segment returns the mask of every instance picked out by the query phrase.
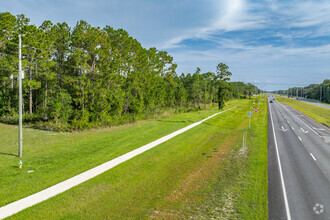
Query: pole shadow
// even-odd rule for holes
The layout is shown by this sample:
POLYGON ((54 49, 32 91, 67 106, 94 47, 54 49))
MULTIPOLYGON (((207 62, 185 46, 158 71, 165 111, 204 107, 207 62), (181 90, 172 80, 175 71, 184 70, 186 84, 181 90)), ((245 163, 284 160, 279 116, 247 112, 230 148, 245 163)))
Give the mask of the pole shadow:
POLYGON ((6 153, 0 152, 0 155, 11 156, 17 157, 19 156, 14 154, 8 153, 6 153))

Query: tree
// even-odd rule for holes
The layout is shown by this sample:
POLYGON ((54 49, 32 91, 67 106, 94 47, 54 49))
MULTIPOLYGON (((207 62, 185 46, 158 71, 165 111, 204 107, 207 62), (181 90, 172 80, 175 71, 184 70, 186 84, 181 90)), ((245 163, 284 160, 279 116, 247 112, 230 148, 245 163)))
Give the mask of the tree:
MULTIPOLYGON (((29 19, 23 15, 14 16, 9 13, 0 13, 0 120, 16 116, 18 107, 17 92, 18 88, 16 81, 18 58, 18 33, 24 34, 22 40, 23 66, 26 76, 23 82, 24 94, 24 105, 32 117, 43 122, 52 123, 59 127, 63 124, 70 129, 82 129, 94 126, 108 126, 125 123, 130 120, 152 117, 169 108, 182 108, 190 110, 192 106, 219 101, 219 107, 222 108, 226 99, 234 97, 234 84, 228 84, 231 74, 225 64, 219 63, 216 73, 208 72, 203 74, 200 68, 196 69, 195 73, 177 75, 176 70, 177 66, 168 52, 160 50, 154 47, 146 49, 123 29, 115 29, 109 26, 102 28, 92 26, 85 21, 80 21, 71 29, 65 22, 54 24, 46 19, 39 28, 29 23, 29 19)), ((239 84, 239 94, 248 94, 247 84, 239 84)), ((311 89, 311 92, 320 92, 320 87, 311 89)), ((322 84, 325 94, 328 87, 322 84)), ((330 96, 324 95, 324 99, 330 96)))
POLYGON ((229 81, 232 74, 228 69, 230 68, 225 64, 223 63, 219 63, 216 68, 216 72, 218 81, 218 94, 217 92, 218 98, 218 103, 219 109, 222 109, 224 106, 224 102, 226 98, 226 90, 228 90, 227 81, 229 81))

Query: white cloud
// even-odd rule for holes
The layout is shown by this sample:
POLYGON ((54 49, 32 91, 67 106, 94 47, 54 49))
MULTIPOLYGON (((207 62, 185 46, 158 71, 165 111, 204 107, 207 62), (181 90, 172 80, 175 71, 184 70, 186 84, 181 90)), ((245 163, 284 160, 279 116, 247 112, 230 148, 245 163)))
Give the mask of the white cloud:
POLYGON ((209 40, 213 38, 212 35, 216 33, 219 34, 226 32, 233 31, 255 30, 265 28, 286 28, 284 29, 314 27, 313 31, 308 30, 298 31, 293 31, 289 33, 278 33, 273 36, 280 36, 289 41, 294 37, 302 38, 307 36, 311 37, 326 36, 330 35, 330 1, 284 1, 270 0, 257 2, 253 2, 246 0, 225 0, 223 1, 217 1, 215 5, 217 9, 213 19, 205 26, 194 28, 189 28, 184 31, 184 33, 179 33, 168 40, 158 43, 158 47, 162 49, 168 49, 180 47, 180 42, 187 39, 196 39, 194 38, 209 40))
POLYGON ((224 1, 217 1, 216 7, 217 7, 216 13, 213 18, 208 25, 201 27, 186 30, 184 34, 179 35, 159 44, 158 47, 162 49, 166 49, 175 48, 179 47, 179 43, 186 39, 191 39, 195 38, 204 39, 208 39, 212 38, 212 34, 219 32, 224 32, 237 30, 256 29, 262 27, 263 21, 263 17, 259 15, 253 15, 248 11, 251 9, 245 0, 226 0, 224 1))
MULTIPOLYGON (((330 3, 329 1, 325 1, 317 2, 307 1, 309 2, 302 2, 290 8, 292 13, 292 9, 296 15, 295 22, 294 20, 292 26, 299 27, 306 27, 319 25, 324 24, 329 24, 330 20, 330 3)), ((290 10, 287 10, 286 13, 289 14, 290 10)))
POLYGON ((246 0, 230 0, 219 6, 224 8, 215 22, 210 28, 212 32, 213 31, 221 30, 228 31, 238 30, 253 29, 259 28, 263 22, 262 16, 258 15, 254 15, 250 12, 252 4, 248 4, 246 0))
POLYGON ((326 36, 330 34, 330 2, 322 0, 320 1, 285 1, 267 0, 267 5, 265 6, 265 10, 268 14, 268 20, 269 26, 272 26, 280 28, 314 28, 313 33, 311 33, 307 30, 306 30, 311 37, 326 36))

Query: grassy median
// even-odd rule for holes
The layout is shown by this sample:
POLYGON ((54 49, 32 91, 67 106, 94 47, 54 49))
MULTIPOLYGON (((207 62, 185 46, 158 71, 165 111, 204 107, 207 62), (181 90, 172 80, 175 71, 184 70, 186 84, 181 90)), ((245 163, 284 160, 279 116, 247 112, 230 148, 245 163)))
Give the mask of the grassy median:
MULTIPOLYGON (((248 150, 241 153, 242 135, 248 125, 247 113, 252 105, 252 100, 229 101, 225 109, 237 106, 234 110, 221 114, 182 134, 96 177, 68 191, 15 215, 13 219, 32 219, 85 218, 89 219, 120 218, 178 218, 192 216, 227 216, 244 218, 267 218, 267 126, 266 101, 262 102, 260 111, 252 117, 252 128, 248 133, 248 150), (213 212, 220 207, 226 207, 222 210, 213 212), (209 207, 206 211, 203 207, 209 207)), ((0 196, 0 206, 7 204, 48 187, 143 145, 219 111, 215 109, 198 112, 181 114, 155 121, 143 121, 133 126, 123 126, 77 133, 57 133, 28 129, 24 129, 25 139, 22 171, 17 168, 18 158, 12 155, 16 153, 17 146, 15 142, 17 135, 17 126, 0 125, 0 140, 4 140, 0 150, 1 191, 0 196)))

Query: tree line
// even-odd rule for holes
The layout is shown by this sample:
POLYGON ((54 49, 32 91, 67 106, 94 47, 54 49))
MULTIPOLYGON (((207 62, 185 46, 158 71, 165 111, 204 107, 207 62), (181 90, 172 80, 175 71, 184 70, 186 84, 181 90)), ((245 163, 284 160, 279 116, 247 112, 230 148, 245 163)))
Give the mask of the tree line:
POLYGON ((37 122, 38 126, 52 126, 57 129, 83 129, 91 127, 108 126, 130 122, 139 119, 154 117, 169 108, 178 109, 182 111, 197 110, 204 106, 217 103, 220 109, 224 106, 224 102, 231 98, 244 98, 249 97, 258 90, 254 85, 241 82, 230 82, 231 73, 227 65, 220 62, 216 67, 216 72, 202 73, 200 67, 193 73, 177 75, 176 70, 177 65, 173 62, 173 58, 165 51, 158 50, 154 47, 146 49, 123 29, 116 30, 109 26, 103 28, 93 27, 85 21, 79 21, 73 29, 64 22, 55 24, 47 20, 38 27, 29 23, 29 19, 22 14, 15 16, 7 12, 0 14, 0 121, 8 123, 16 123, 18 119, 18 87, 17 83, 18 67, 18 34, 22 34, 22 65, 25 77, 23 81, 23 109, 25 122, 37 122))
POLYGON ((330 105, 330 79, 325 79, 322 83, 318 84, 311 84, 307 86, 303 87, 296 87, 290 88, 286 90, 281 90, 275 91, 276 93, 289 96, 289 97, 293 97, 300 98, 298 97, 304 98, 318 100, 325 103, 329 103, 330 105))

